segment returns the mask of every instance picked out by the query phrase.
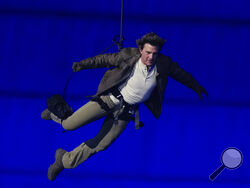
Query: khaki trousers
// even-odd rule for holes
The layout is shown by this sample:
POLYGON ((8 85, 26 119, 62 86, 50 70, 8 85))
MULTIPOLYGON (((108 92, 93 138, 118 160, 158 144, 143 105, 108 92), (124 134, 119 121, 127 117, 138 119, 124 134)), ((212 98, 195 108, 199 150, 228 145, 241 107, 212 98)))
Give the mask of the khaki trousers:
MULTIPOLYGON (((103 109, 99 103, 94 101, 90 101, 80 108, 69 117, 61 122, 55 115, 51 114, 51 118, 56 122, 60 123, 64 129, 69 130, 74 130, 78 128, 91 122, 106 116, 106 117, 100 130, 96 137, 93 138, 84 142, 73 150, 73 151, 65 153, 62 160, 63 164, 65 168, 75 168, 80 164, 88 159, 89 157, 98 152, 104 150, 121 134, 128 124, 129 120, 123 120, 118 118, 115 122, 112 116, 112 113, 109 113, 103 109)), ((116 113, 117 110, 119 110, 119 105, 115 105, 109 96, 101 96, 102 101, 107 104, 113 113, 116 113)))

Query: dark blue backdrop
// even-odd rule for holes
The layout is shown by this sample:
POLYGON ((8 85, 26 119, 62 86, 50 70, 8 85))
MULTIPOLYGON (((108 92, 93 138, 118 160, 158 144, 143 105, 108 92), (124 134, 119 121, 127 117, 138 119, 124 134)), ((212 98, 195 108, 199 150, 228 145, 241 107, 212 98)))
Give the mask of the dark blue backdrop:
MULTIPOLYGON (((0 187, 71 187, 75 186, 86 187, 151 187, 250 187, 249 168, 250 100, 249 73, 250 25, 250 1, 216 0, 205 1, 193 0, 140 0, 136 1, 124 0, 124 47, 136 46, 135 40, 148 32, 153 31, 168 40, 162 52, 170 56, 195 77, 209 91, 209 98, 201 102, 193 91, 170 79, 166 92, 162 115, 159 120, 155 119, 145 106, 141 105, 141 116, 146 125, 140 130, 135 130, 132 122, 116 142, 105 151, 94 156, 76 169, 63 171, 54 183, 47 180, 47 168, 52 163, 55 150, 59 147, 71 150, 85 140, 93 137, 100 128, 102 121, 97 121, 75 131, 62 134, 62 128, 54 123, 40 119, 40 113, 46 107, 45 102, 47 97, 53 94, 62 92, 73 62, 96 55, 111 44, 114 35, 119 34, 120 24, 120 0, 103 1, 99 0, 88 1, 72 0, 36 0, 9 0, 0 2, 0 105, 1 122, 0 143, 0 187), (214 182, 210 182, 208 176, 221 165, 220 156, 223 150, 232 146, 240 149, 245 157, 242 166, 235 170, 225 170, 214 182)), ((68 89, 68 100, 75 110, 88 101, 83 96, 94 94, 105 69, 83 71, 74 75, 68 89)), ((114 48, 109 52, 114 52, 118 50, 114 48)))

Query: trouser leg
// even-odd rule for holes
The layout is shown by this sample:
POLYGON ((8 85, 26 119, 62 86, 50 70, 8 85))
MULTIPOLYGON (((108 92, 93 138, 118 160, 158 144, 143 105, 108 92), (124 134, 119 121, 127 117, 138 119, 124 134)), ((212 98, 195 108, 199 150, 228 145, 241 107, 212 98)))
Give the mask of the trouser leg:
MULTIPOLYGON (((94 101, 90 101, 76 111, 70 116, 66 119, 61 122, 61 119, 60 119, 52 113, 51 116, 52 120, 62 125, 64 129, 69 130, 74 130, 82 126, 99 119, 105 116, 108 112, 104 109, 101 106, 98 102, 94 101)), ((112 109, 113 109, 115 105, 111 100, 109 96, 101 96, 100 98, 102 99, 104 103, 106 103, 109 108, 112 109)))
POLYGON ((74 168, 80 164, 88 159, 89 157, 98 152, 104 150, 110 145, 111 145, 116 138, 122 133, 129 121, 123 120, 119 120, 116 122, 114 122, 113 118, 110 116, 105 119, 105 120, 101 128, 101 129, 96 137, 87 141, 83 143, 72 151, 70 152, 65 153, 62 160, 65 168, 74 168))

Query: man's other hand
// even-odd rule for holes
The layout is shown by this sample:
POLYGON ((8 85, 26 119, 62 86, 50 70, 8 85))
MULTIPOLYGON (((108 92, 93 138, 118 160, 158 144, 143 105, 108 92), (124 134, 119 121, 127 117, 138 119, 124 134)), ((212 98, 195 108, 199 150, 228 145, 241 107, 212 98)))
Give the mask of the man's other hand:
POLYGON ((77 72, 81 70, 80 64, 78 62, 74 62, 72 67, 73 71, 73 72, 77 72))
POLYGON ((203 95, 201 94, 203 94, 207 97, 208 97, 208 93, 203 87, 199 85, 200 86, 196 86, 194 89, 194 90, 199 96, 201 100, 203 99, 203 95))

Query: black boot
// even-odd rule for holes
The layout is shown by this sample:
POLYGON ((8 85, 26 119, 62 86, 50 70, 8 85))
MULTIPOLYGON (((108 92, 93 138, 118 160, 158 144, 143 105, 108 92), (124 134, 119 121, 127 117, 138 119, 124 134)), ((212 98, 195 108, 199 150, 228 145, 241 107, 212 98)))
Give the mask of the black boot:
POLYGON ((67 103, 62 96, 61 96, 57 94, 52 96, 47 100, 47 106, 48 110, 62 120, 64 120, 66 119, 73 114, 73 110, 67 103))
POLYGON ((51 165, 50 166, 48 170, 48 179, 52 181, 56 179, 56 177, 64 168, 62 161, 63 156, 67 151, 60 148, 56 150, 55 157, 55 162, 51 165))

